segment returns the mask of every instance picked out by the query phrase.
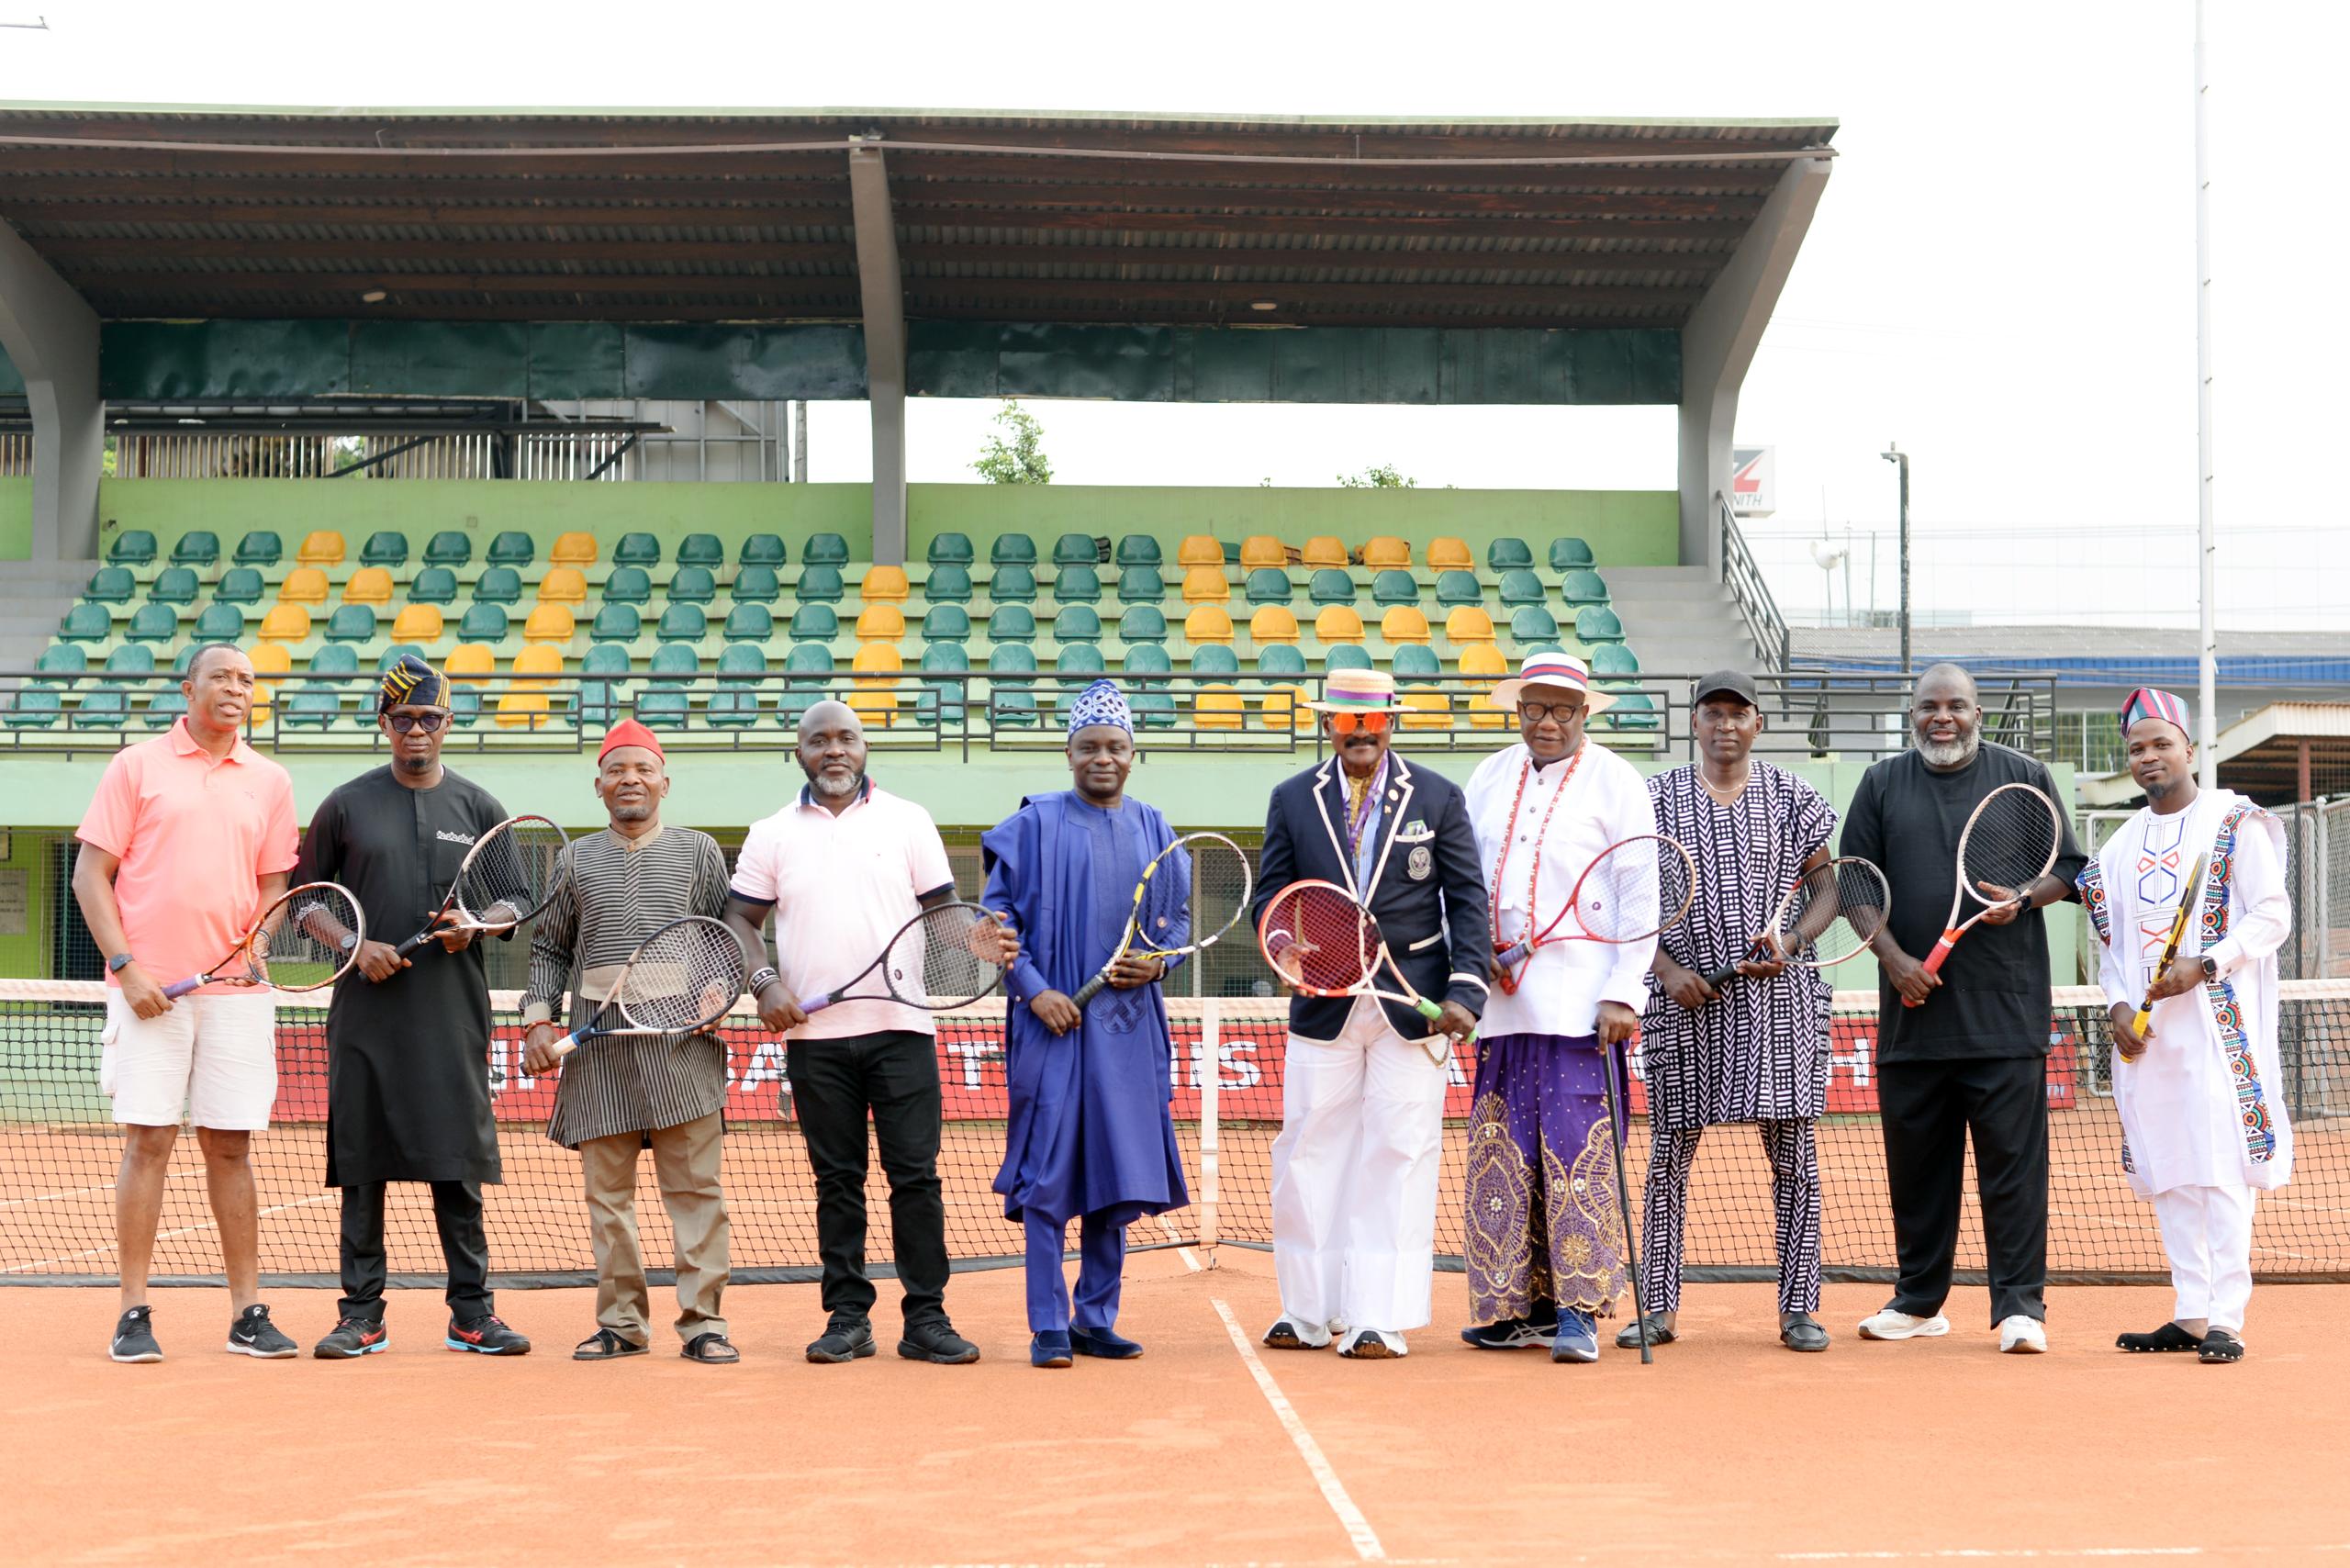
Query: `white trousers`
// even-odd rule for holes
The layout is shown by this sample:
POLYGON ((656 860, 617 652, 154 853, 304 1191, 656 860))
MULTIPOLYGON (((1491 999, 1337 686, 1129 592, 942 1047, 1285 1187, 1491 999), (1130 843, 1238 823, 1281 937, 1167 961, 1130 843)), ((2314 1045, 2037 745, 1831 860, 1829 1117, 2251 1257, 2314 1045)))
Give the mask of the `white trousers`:
POLYGON ((1284 1066, 1283 1126, 1270 1152, 1274 1252, 1283 1315, 1304 1324, 1403 1331, 1430 1321, 1434 1232, 1448 1073, 1417 1041, 1396 1035, 1373 1000, 1358 997, 1338 1038, 1329 1043, 1289 1036, 1284 1066))
POLYGON ((2211 1326, 2241 1332, 2253 1284, 2250 1260, 2255 1204, 2255 1190, 2240 1186, 2179 1186, 2153 1195, 2177 1295, 2177 1319, 2207 1319, 2211 1326))

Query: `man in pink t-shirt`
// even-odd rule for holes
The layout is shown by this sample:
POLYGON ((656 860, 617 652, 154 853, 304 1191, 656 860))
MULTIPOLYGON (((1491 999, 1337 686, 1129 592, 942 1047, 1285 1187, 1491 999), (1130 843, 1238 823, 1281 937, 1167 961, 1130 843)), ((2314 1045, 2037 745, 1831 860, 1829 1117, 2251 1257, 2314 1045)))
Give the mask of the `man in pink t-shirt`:
POLYGON ((117 1222, 121 1313, 108 1352, 116 1361, 161 1361, 147 1300, 147 1280, 171 1155, 184 1116, 196 1126, 234 1309, 227 1350, 271 1360, 297 1351, 258 1301, 257 1199, 248 1150, 251 1131, 265 1127, 276 1089, 272 997, 216 983, 173 1002, 162 987, 201 972, 229 952, 264 906, 284 890, 298 849, 290 775, 241 740, 255 676, 247 656, 225 643, 198 648, 182 683, 188 711, 167 734, 126 748, 110 761, 81 823, 73 886, 86 924, 106 959, 110 987, 99 1074, 126 1138, 118 1181, 117 1222))

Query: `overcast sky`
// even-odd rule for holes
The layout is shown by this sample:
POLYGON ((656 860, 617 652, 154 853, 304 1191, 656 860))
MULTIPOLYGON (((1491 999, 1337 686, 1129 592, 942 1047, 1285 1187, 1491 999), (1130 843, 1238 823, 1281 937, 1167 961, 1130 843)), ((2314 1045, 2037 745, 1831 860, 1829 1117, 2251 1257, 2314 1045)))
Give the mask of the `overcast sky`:
MULTIPOLYGON (((1841 156, 1742 400, 1740 441, 1777 446, 1780 511, 1751 531, 1792 611, 1818 609, 1824 588, 1810 541, 1857 530, 1853 597, 1867 607, 1868 532, 1894 522, 1894 469, 1876 455, 1891 439, 1913 454, 1920 610, 1977 618, 2193 622, 2196 501, 2191 11, 2186 2, 1912 6, 1867 4, 1492 5, 1452 12, 1416 6, 1260 4, 1203 12, 1085 4, 884 8, 411 4, 376 14, 284 4, 161 5, 0 0, 0 21, 47 16, 50 32, 0 31, 0 95, 14 98, 397 106, 963 106, 1382 116, 1837 117, 1841 156)), ((2334 519, 2338 375, 2350 342, 2336 288, 2338 218, 2313 151, 2329 144, 2350 19, 2335 6, 2213 6, 2210 39, 2217 461, 2223 626, 2350 626, 2350 531, 2334 519)), ((1672 487, 1674 438, 1670 409, 1449 409, 1036 404, 1063 482, 1320 485, 1372 462, 1393 463, 1425 485, 1672 487)), ((993 406, 918 399, 912 407, 912 478, 964 480, 993 406)), ((812 477, 869 476, 864 407, 818 404, 811 414, 812 477)), ((1880 543, 1878 602, 1892 603, 1891 539, 1880 543)))

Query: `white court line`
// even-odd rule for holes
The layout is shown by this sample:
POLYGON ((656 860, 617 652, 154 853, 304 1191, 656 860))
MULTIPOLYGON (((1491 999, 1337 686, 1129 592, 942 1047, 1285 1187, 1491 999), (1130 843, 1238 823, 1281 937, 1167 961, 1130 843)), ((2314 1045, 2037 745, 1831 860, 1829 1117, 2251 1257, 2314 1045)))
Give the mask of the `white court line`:
MULTIPOLYGON (((117 1182, 110 1182, 103 1184, 0 1201, 0 1209, 4 1209, 100 1193, 114 1193, 117 1190, 117 1182)), ((167 1173, 165 1181, 193 1180, 203 1176, 202 1170, 175 1170, 167 1173)))
MULTIPOLYGON (((78 1261, 108 1254, 118 1250, 117 1243, 0 1270, 0 1274, 15 1274, 37 1271, 65 1262, 78 1261)), ((265 1217, 336 1197, 336 1193, 327 1193, 284 1204, 259 1209, 256 1218, 265 1217)), ((204 1223, 160 1233, 155 1239, 159 1242, 217 1228, 217 1220, 208 1219, 204 1223)))
POLYGON ((1880 1562, 2051 1560, 2200 1557, 2207 1550, 2199 1546, 2179 1547, 2130 1547, 2057 1549, 1934 1549, 1916 1551, 1880 1551, 1785 1552, 1776 1554, 1781 1561, 1806 1562, 1880 1562))
POLYGON ((1385 1562, 1388 1555, 1372 1528, 1348 1492, 1299 1415, 1271 1376, 1229 1307, 1222 1299, 1210 1299, 1248 1371, 1306 1464, 1325 1499, 1347 1530, 1359 1556, 1365 1562, 1385 1562))
POLYGON ((1203 1271, 1203 1267, 1193 1246, 1181 1244, 1181 1234, 1177 1227, 1162 1215, 1158 1216, 1160 1226, 1169 1239, 1177 1243, 1176 1251, 1190 1272, 1197 1273, 1203 1271))

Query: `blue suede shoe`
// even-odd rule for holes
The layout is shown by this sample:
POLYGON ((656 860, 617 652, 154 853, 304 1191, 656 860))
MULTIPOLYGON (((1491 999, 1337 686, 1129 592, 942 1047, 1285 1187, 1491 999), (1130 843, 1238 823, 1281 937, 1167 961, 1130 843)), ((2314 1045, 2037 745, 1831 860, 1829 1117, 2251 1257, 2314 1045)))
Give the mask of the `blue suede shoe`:
POLYGON ((1031 1356, 1032 1367, 1043 1369, 1067 1369, 1072 1364, 1070 1335, 1065 1331, 1038 1331, 1032 1337, 1031 1356))
POLYGON ((1134 1359, 1143 1354, 1143 1347, 1138 1343, 1124 1338, 1107 1328, 1090 1329, 1072 1327, 1069 1336, 1069 1348, 1077 1355, 1114 1360, 1134 1359))
POLYGON ((1562 1308, 1559 1313, 1551 1356, 1554 1362, 1594 1363, 1600 1358, 1595 1320, 1591 1315, 1577 1309, 1562 1308))

